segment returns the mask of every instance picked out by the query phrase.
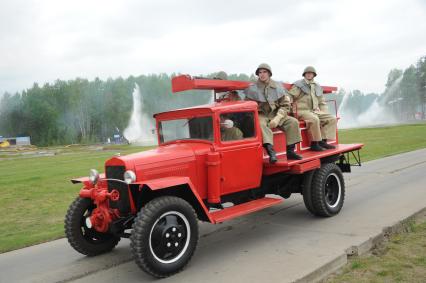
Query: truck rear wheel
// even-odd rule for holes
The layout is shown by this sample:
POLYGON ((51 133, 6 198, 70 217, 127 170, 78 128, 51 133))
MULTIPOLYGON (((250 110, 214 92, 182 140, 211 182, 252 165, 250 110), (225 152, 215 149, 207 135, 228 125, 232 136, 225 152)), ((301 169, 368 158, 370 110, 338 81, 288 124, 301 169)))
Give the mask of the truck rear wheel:
POLYGON ((303 195, 306 207, 312 213, 317 216, 326 217, 330 217, 338 214, 343 206, 345 194, 345 186, 343 174, 338 166, 333 163, 328 163, 323 165, 313 173, 312 178, 311 186, 304 188, 303 195))
POLYGON ((304 178, 302 184, 302 193, 305 206, 308 210, 311 213, 315 215, 314 206, 313 208, 312 199, 312 182, 314 174, 316 170, 312 170, 304 174, 304 178))
POLYGON ((82 254, 89 256, 93 256, 111 251, 116 246, 120 240, 120 238, 112 234, 99 232, 87 225, 86 218, 90 216, 95 206, 90 199, 78 197, 70 206, 67 212, 65 220, 65 233, 69 243, 75 250, 82 254))
POLYGON ((145 205, 138 214, 133 225, 133 231, 130 238, 131 242, 131 248, 136 262, 141 269, 153 276, 159 278, 163 278, 177 273, 183 269, 189 261, 195 251, 198 241, 198 224, 195 212, 191 205, 183 199, 172 196, 162 196, 154 199, 145 205))

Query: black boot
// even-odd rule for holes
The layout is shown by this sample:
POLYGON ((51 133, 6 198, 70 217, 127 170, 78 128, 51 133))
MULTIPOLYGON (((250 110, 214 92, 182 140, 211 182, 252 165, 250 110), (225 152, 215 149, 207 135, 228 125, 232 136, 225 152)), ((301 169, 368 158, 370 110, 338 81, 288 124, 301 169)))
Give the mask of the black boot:
POLYGON ((326 150, 318 144, 320 143, 316 141, 312 141, 314 142, 311 142, 310 150, 314 151, 318 151, 318 152, 326 150))
POLYGON ((295 150, 295 144, 290 144, 292 145, 287 145, 287 159, 290 160, 302 160, 302 156, 298 155, 294 150, 295 150))
POLYGON ((277 158, 276 155, 275 150, 274 150, 272 145, 268 143, 267 143, 263 145, 267 152, 269 156, 269 161, 272 165, 273 164, 277 162, 277 158))
POLYGON ((324 148, 327 149, 335 149, 336 147, 332 145, 328 144, 326 139, 323 139, 323 140, 319 142, 319 145, 324 148))

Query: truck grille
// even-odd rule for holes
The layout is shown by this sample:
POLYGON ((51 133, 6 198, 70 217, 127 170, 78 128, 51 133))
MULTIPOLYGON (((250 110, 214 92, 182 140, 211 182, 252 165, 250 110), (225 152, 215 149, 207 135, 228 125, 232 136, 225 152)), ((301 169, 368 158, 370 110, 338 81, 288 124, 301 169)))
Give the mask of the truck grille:
MULTIPOLYGON (((115 208, 119 210, 121 215, 123 216, 127 215, 130 211, 129 193, 129 189, 127 184, 120 182, 112 180, 108 180, 107 183, 109 193, 114 189, 118 191, 120 195, 120 199, 117 201, 109 201, 110 207, 115 208)), ((106 179, 113 179, 124 180, 125 166, 106 166, 106 179)))

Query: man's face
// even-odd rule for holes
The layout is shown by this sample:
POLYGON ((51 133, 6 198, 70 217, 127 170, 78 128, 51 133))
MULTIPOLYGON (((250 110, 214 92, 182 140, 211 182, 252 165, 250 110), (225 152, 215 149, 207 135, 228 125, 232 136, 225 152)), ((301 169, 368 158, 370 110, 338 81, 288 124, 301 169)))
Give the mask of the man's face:
POLYGON ((258 72, 258 76, 260 80, 260 81, 265 82, 266 82, 270 79, 270 75, 268 70, 264 69, 260 69, 258 72))
POLYGON ((304 79, 311 80, 314 78, 314 75, 315 77, 314 73, 310 72, 306 72, 308 73, 305 73, 304 77, 306 78, 304 79))

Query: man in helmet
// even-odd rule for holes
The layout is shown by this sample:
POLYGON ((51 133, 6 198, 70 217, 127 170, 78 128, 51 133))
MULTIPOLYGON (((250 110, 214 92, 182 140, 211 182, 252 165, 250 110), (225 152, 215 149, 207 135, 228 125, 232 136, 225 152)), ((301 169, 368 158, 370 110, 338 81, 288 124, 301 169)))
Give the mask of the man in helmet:
POLYGON ((306 122, 307 127, 311 142, 310 150, 317 151, 322 151, 328 149, 336 148, 326 142, 330 139, 335 141, 336 137, 336 127, 337 121, 335 117, 328 112, 327 106, 323 95, 323 91, 319 83, 313 80, 317 75, 315 68, 311 66, 309 66, 304 69, 302 76, 305 78, 295 82, 289 92, 297 106, 297 118, 306 122))
POLYGON ((218 93, 219 98, 219 101, 237 101, 241 100, 240 95, 239 97, 238 91, 234 90, 226 92, 218 93))
POLYGON ((278 127, 286 133, 287 149, 287 159, 295 159, 299 160, 303 158, 294 152, 296 144, 301 141, 301 137, 300 133, 298 120, 288 115, 290 111, 290 99, 287 92, 282 85, 282 84, 271 79, 272 74, 271 67, 267 64, 261 63, 255 72, 258 77, 257 82, 250 85, 244 92, 247 100, 252 100, 258 102, 259 120, 262 132, 263 141, 263 145, 269 155, 269 159, 270 163, 276 163, 277 159, 275 151, 273 147, 273 134, 272 129, 278 127))
MULTIPOLYGON (((220 92, 216 95, 218 95, 218 100, 221 101, 237 101, 241 100, 238 91, 234 90, 232 91, 224 92, 220 92)), ((213 77, 213 79, 218 80, 228 80, 228 76, 226 72, 222 71, 218 71, 220 72, 215 73, 213 77)))

